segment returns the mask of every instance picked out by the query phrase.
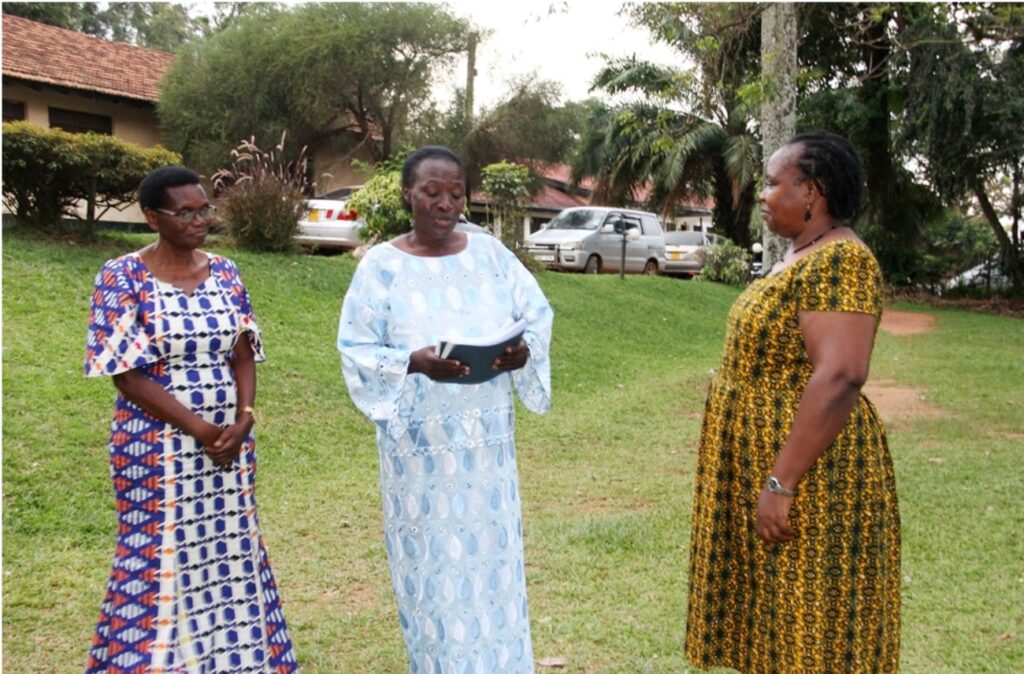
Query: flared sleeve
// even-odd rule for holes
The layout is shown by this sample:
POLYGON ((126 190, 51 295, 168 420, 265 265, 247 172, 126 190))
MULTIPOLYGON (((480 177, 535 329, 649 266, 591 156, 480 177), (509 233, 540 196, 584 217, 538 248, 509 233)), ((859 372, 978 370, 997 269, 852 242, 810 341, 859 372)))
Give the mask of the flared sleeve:
POLYGON ((211 262, 213 273, 217 274, 217 281, 230 295, 231 302, 235 309, 238 321, 240 335, 244 335, 249 341, 255 358, 255 362, 260 363, 266 361, 261 331, 252 306, 247 289, 242 280, 236 264, 228 258, 217 256, 211 262))
POLYGON ((130 256, 107 261, 97 275, 91 300, 84 367, 84 374, 89 377, 114 375, 155 363, 161 359, 161 354, 155 339, 152 322, 153 308, 141 269, 132 265, 130 256))
POLYGON ((523 337, 529 348, 530 356, 523 368, 512 372, 512 379, 517 394, 527 409, 536 413, 546 413, 551 401, 550 346, 554 313, 535 278, 523 265, 513 253, 495 240, 494 244, 501 249, 502 259, 510 285, 513 304, 514 320, 525 319, 527 324, 523 337))
POLYGON ((357 408, 393 439, 400 437, 407 429, 416 394, 416 383, 408 373, 411 351, 391 344, 387 296, 394 274, 380 264, 372 248, 357 267, 345 296, 339 322, 337 345, 340 354, 342 371, 350 396, 357 408))
POLYGON ((880 318, 882 310, 882 278, 880 268, 872 253, 865 246, 853 241, 842 240, 832 243, 813 254, 796 274, 796 298, 799 311, 850 312, 870 314, 880 318))

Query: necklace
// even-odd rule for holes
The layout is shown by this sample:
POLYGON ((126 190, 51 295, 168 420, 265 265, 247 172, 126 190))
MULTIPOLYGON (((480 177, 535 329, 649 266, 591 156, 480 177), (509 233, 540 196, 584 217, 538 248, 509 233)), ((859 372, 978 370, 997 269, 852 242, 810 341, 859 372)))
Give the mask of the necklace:
POLYGON ((795 254, 813 245, 823 238, 827 234, 831 231, 836 228, 836 225, 832 225, 830 228, 815 237, 809 241, 797 247, 793 248, 790 252, 790 254, 795 254))

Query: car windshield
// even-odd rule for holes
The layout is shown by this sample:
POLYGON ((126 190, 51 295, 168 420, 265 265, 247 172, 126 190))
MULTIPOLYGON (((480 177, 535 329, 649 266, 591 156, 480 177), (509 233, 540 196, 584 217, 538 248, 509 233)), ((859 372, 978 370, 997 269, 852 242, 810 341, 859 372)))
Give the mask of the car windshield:
POLYGON ((572 211, 564 211, 554 218, 549 224, 548 229, 573 229, 596 230, 600 227, 604 220, 606 214, 604 211, 582 210, 576 210, 572 211))
POLYGON ((664 236, 665 243, 669 245, 688 245, 699 246, 703 244, 703 236, 701 232, 689 231, 676 231, 666 233, 664 236))

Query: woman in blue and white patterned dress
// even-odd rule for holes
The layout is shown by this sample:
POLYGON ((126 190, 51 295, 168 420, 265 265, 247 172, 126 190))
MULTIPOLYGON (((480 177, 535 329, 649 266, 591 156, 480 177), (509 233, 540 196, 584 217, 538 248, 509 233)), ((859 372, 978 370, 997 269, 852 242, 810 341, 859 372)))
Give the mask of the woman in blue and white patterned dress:
POLYGON ((343 303, 338 340, 344 376, 355 405, 376 424, 380 460, 386 548, 412 674, 512 674, 534 672, 526 596, 521 517, 514 437, 513 386, 528 410, 545 412, 550 402, 550 365, 548 355, 553 313, 535 280, 510 251, 490 235, 455 230, 465 199, 465 174, 459 158, 444 147, 421 148, 406 160, 402 173, 403 197, 413 216, 413 231, 370 249, 357 268, 343 303), (465 372, 464 364, 434 355, 434 345, 443 338, 491 335, 519 318, 527 321, 523 340, 492 363, 501 374, 481 384, 439 383, 465 372))
POLYGON ((85 367, 86 376, 112 376, 118 390, 110 438, 110 461, 117 502, 119 530, 115 557, 86 669, 88 674, 285 674, 299 671, 281 609, 275 582, 259 530, 254 493, 255 449, 252 434, 256 380, 255 363, 264 359, 259 330, 246 292, 233 261, 197 250, 206 238, 212 209, 195 173, 181 167, 166 167, 149 174, 140 187, 140 205, 158 240, 137 252, 108 261, 98 275, 92 300, 85 367))

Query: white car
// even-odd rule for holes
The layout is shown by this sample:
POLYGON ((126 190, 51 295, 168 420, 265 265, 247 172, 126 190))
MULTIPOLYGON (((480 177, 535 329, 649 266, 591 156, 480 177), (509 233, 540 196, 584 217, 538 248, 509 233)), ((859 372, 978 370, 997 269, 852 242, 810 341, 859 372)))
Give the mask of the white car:
POLYGON ((311 199, 306 202, 307 212, 298 224, 298 231, 294 240, 300 244, 322 248, 354 249, 360 245, 360 231, 364 225, 355 211, 349 208, 347 200, 319 199, 311 199))
POLYGON ((694 276, 700 273, 704 265, 703 254, 703 247, 724 243, 724 237, 714 234, 698 231, 687 231, 681 230, 664 233, 666 255, 665 274, 676 275, 694 276))

